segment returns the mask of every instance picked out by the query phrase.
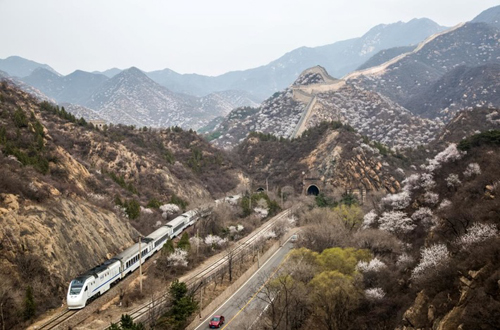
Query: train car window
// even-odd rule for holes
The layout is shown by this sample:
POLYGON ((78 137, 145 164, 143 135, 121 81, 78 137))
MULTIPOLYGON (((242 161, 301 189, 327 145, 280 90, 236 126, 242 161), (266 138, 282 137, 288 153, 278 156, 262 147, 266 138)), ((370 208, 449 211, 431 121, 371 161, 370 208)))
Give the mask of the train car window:
POLYGON ((88 289, 87 285, 84 290, 85 291, 89 290, 88 289))

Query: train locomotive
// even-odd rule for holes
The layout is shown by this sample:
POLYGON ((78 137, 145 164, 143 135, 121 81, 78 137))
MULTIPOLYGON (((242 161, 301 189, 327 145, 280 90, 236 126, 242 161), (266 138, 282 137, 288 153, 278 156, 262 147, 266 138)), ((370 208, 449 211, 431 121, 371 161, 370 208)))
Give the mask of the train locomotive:
MULTIPOLYGON (((140 264, 144 262, 155 253, 161 249, 168 239, 172 239, 176 237, 180 234, 188 227, 194 224, 200 217, 206 215, 207 209, 190 210, 180 215, 159 228, 147 236, 141 238, 141 243, 136 243, 122 252, 110 259, 73 279, 70 283, 67 295, 67 305, 69 309, 81 309, 89 302, 106 292, 115 284, 138 268, 140 264), (139 247, 142 251, 139 257, 139 247)), ((216 205, 219 203, 232 201, 240 199, 240 195, 220 199, 215 201, 216 205)))
POLYGON ((86 306, 87 303, 101 295, 126 276, 139 268, 140 263, 144 263, 148 258, 161 249, 168 239, 172 239, 178 236, 183 230, 197 221, 199 217, 196 211, 191 210, 175 218, 159 228, 147 236, 141 238, 141 244, 136 243, 117 255, 72 280, 69 287, 67 295, 67 304, 69 309, 80 309, 86 306), (139 257, 139 245, 141 245, 141 254, 139 257))

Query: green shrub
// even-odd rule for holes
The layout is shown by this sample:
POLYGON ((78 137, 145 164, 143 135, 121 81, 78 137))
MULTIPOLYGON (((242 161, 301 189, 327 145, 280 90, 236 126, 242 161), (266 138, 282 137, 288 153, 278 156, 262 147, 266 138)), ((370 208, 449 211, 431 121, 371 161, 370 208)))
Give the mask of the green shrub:
POLYGON ((23 110, 19 108, 14 112, 13 122, 14 121, 15 126, 19 128, 28 127, 28 120, 23 110))
POLYGON ((146 207, 151 208, 155 208, 157 209, 162 206, 162 203, 156 199, 154 198, 150 200, 146 206, 146 207))
POLYGON ((458 149, 464 151, 469 150, 474 147, 478 147, 483 145, 487 145, 500 146, 500 130, 492 130, 473 135, 467 138, 462 140, 458 145, 458 149))
POLYGON ((168 203, 174 204, 178 206, 184 211, 188 205, 189 203, 176 195, 177 194, 173 194, 170 199, 170 202, 168 203))
POLYGON ((123 206, 125 207, 125 212, 129 218, 130 219, 137 219, 140 215, 140 205, 138 201, 134 199, 133 199, 130 201, 125 202, 123 206))

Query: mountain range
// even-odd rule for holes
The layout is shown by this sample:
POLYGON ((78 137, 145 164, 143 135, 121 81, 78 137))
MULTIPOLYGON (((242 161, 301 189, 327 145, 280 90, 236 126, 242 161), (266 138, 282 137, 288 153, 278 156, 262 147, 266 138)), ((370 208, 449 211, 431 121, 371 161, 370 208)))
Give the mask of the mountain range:
MULTIPOLYGON (((483 12, 470 22, 447 30, 428 19, 415 19, 410 22, 376 26, 361 37, 315 48, 301 47, 262 67, 211 77, 193 74, 182 75, 168 69, 144 73, 135 67, 124 70, 114 68, 100 73, 91 73, 78 70, 66 76, 59 75, 47 66, 34 67, 34 62, 28 60, 23 66, 31 70, 13 70, 8 66, 2 66, 11 77, 17 72, 29 73, 28 77, 10 79, 26 90, 36 90, 88 118, 100 118, 112 123, 154 127, 177 126, 199 129, 207 125, 204 131, 212 131, 211 136, 218 137, 216 144, 227 147, 233 146, 253 130, 289 137, 294 137, 323 120, 342 119, 371 138, 396 146, 412 146, 429 142, 436 131, 464 107, 497 106, 498 67, 500 55, 497 26, 499 6, 483 12), (300 70, 319 64, 323 64, 319 72, 305 70, 300 77, 300 70), (391 127, 392 120, 400 123, 398 127, 391 127), (343 79, 337 80, 331 77, 345 75, 343 79), (422 120, 420 115, 436 121, 422 120), (261 98, 266 100, 257 108, 261 98)), ((10 58, 1 63, 19 62, 21 58, 10 58)))
MULTIPOLYGON (((159 70, 145 73, 154 81, 174 92, 192 95, 200 97, 216 92, 228 90, 238 90, 247 92, 260 102, 275 92, 284 89, 293 82, 303 70, 316 65, 324 66, 334 77, 341 77, 360 66, 373 55, 382 50, 394 47, 416 45, 431 35, 446 28, 428 19, 423 18, 412 20, 406 23, 380 24, 371 29, 361 37, 337 42, 328 45, 316 47, 301 47, 290 52, 264 66, 241 71, 233 71, 214 77, 195 74, 180 74, 170 69, 159 70)), ((37 68, 41 67, 53 73, 57 74, 54 70, 46 65, 36 64, 36 62, 25 60, 19 57, 10 57, 0 62, 0 69, 11 75, 25 79, 37 68), (25 67, 30 69, 21 69, 25 67)), ((121 73, 120 69, 115 68, 100 72, 96 71, 91 74, 102 75, 111 78, 115 75, 121 73)), ((71 76, 80 71, 75 71, 71 76)))
POLYGON ((160 127, 173 126, 179 126, 196 129, 203 126, 216 117, 224 116, 237 106, 254 106, 258 104, 254 97, 243 91, 233 91, 229 90, 210 94, 203 97, 197 97, 190 95, 173 92, 155 82, 139 69, 133 67, 122 71, 110 78, 103 74, 86 72, 78 70, 66 76, 58 75, 44 68, 37 68, 29 76, 15 80, 37 89, 47 96, 62 104, 67 102, 68 109, 78 109, 78 113, 89 119, 99 118, 112 123, 120 123, 128 125, 160 127))
POLYGON ((446 28, 430 20, 424 19, 414 19, 406 23, 401 22, 377 25, 361 37, 342 41, 327 45, 313 48, 307 47, 301 47, 290 52, 264 66, 248 70, 231 72, 215 77, 210 77, 193 74, 182 75, 168 69, 147 73, 152 79, 174 91, 201 95, 216 91, 228 89, 244 90, 263 100, 275 92, 284 89, 294 81, 303 70, 318 65, 324 66, 333 77, 341 77, 360 66, 373 55, 381 50, 398 46, 416 45, 431 35, 446 28))
POLYGON ((464 109, 483 107, 499 108, 500 70, 500 45, 498 41, 499 29, 485 21, 487 17, 497 17, 490 12, 481 23, 469 23, 460 25, 432 36, 415 48, 394 49, 377 54, 369 61, 375 66, 363 65, 364 69, 350 73, 342 80, 332 80, 323 68, 306 69, 292 85, 262 103, 261 107, 236 109, 212 130, 209 135, 216 145, 225 148, 232 148, 241 142, 252 131, 267 133, 286 138, 294 138, 323 121, 336 120, 350 125, 369 138, 399 149, 426 144, 436 139, 442 127, 464 109), (389 57, 385 54, 395 55, 387 61, 376 65, 389 57))
POLYGON ((448 106, 455 107, 472 105, 477 106, 487 105, 492 101, 496 100, 494 87, 498 82, 498 76, 494 74, 492 78, 482 75, 488 71, 470 69, 485 65, 497 72, 495 64, 500 64, 500 44, 498 40, 500 30, 493 25, 482 23, 467 23, 435 36, 411 52, 404 54, 393 60, 376 67, 352 73, 346 77, 347 81, 363 88, 381 93, 410 110, 415 114, 422 114, 430 118, 440 117, 443 121, 449 120, 445 110, 448 106), (470 94, 461 94, 457 92, 466 87, 470 94), (466 85, 460 75, 465 75, 469 81, 466 85), (470 84, 472 80, 485 82, 484 83, 470 84), (434 96, 438 94, 438 102, 434 96))

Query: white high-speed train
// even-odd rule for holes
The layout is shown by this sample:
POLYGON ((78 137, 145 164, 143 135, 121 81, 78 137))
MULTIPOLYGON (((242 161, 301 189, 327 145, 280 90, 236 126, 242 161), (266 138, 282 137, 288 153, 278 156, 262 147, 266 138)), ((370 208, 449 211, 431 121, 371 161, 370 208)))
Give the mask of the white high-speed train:
MULTIPOLYGON (((138 242, 112 258, 73 279, 70 284, 67 295, 67 304, 69 309, 80 309, 86 306, 88 302, 103 294, 119 281, 139 267, 140 261, 143 263, 155 253, 161 249, 168 239, 172 239, 176 237, 186 228, 194 224, 205 211, 201 210, 191 210, 175 218, 159 228, 147 236, 141 239, 141 257, 139 257, 139 244, 138 242)), ((228 200, 226 198, 215 200, 216 204, 228 200)), ((239 196, 230 198, 239 200, 239 196)))

